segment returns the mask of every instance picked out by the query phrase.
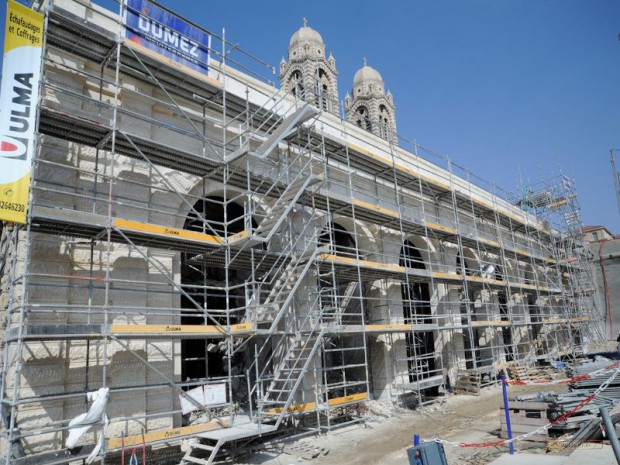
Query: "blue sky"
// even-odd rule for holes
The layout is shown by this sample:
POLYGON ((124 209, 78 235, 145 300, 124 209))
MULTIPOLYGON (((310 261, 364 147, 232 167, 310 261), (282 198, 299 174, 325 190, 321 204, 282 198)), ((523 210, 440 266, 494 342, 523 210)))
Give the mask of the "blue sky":
MULTIPOLYGON (((614 233, 620 233, 620 214, 616 205, 608 149, 620 147, 620 2, 613 0, 422 0, 338 2, 333 0, 252 2, 248 1, 197 2, 176 0, 162 3, 217 34, 225 27, 228 39, 276 67, 287 49, 290 37, 306 16, 310 26, 319 31, 338 65, 340 98, 350 89, 354 74, 366 56, 369 65, 379 70, 395 99, 398 132, 443 155, 506 190, 515 192, 520 171, 522 180, 535 182, 561 169, 575 181, 579 194, 584 224, 608 226, 614 233)), ((111 8, 112 0, 96 1, 111 8)))

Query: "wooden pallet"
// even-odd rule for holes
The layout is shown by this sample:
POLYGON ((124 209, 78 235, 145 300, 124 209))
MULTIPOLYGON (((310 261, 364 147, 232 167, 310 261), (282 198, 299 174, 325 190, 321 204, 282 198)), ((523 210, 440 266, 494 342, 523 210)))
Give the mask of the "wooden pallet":
POLYGON ((454 388, 454 392, 457 393, 479 395, 480 391, 481 383, 481 374, 472 372, 459 372, 457 378, 454 388))
POLYGON ((554 373, 550 372, 551 368, 529 368, 522 366, 511 366, 509 369, 511 379, 524 382, 544 382, 553 380, 555 378, 554 373))
MULTIPOLYGON (((520 401, 509 401, 509 407, 512 433, 513 437, 519 435, 533 431, 542 426, 546 425, 549 421, 547 416, 549 404, 542 402, 520 401)), ((500 436, 503 440, 508 438, 505 410, 503 403, 500 406, 500 417, 501 425, 500 436)), ((531 441, 548 442, 548 431, 546 430, 527 439, 531 441)))

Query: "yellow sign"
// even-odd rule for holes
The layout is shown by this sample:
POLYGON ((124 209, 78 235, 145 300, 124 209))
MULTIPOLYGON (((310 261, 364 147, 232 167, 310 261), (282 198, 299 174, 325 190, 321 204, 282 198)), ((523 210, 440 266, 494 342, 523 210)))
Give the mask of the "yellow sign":
POLYGON ((38 99, 43 35, 43 15, 36 12, 12 0, 8 0, 7 8, 2 82, 0 90, 0 220, 25 224, 28 204, 32 157, 34 153, 36 113, 36 107, 38 99))

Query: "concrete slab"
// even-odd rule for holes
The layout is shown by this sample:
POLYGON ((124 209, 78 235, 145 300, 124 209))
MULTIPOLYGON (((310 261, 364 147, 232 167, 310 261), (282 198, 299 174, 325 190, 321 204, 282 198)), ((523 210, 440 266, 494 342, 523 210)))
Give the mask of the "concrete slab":
POLYGON ((615 463, 615 459, 611 445, 588 444, 584 444, 570 455, 563 464, 568 465, 580 464, 597 465, 609 465, 615 463))
POLYGON ((564 465, 564 460, 568 457, 555 455, 539 454, 515 453, 515 455, 511 455, 506 453, 501 456, 488 465, 529 465, 533 464, 540 465, 564 465))
POLYGON ((589 465, 609 465, 615 462, 614 455, 611 446, 598 444, 585 444, 578 448, 568 456, 564 455, 517 453, 514 455, 504 454, 488 465, 530 465, 534 463, 537 465, 570 465, 587 463, 589 465))

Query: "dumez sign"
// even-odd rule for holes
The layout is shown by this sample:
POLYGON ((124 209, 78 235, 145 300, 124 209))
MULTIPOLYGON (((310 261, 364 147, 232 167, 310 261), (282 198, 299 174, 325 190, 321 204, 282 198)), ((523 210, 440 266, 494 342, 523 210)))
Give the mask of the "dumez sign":
POLYGON ((125 10, 124 17, 125 35, 127 39, 177 62, 200 73, 207 74, 210 43, 211 36, 203 31, 194 27, 166 10, 147 0, 124 0, 125 10))
POLYGON ((0 90, 0 220, 18 223, 26 223, 26 217, 29 195, 31 168, 35 142, 35 126, 39 88, 43 33, 43 15, 36 12, 12 0, 8 0, 7 9, 2 78, 0 90))

